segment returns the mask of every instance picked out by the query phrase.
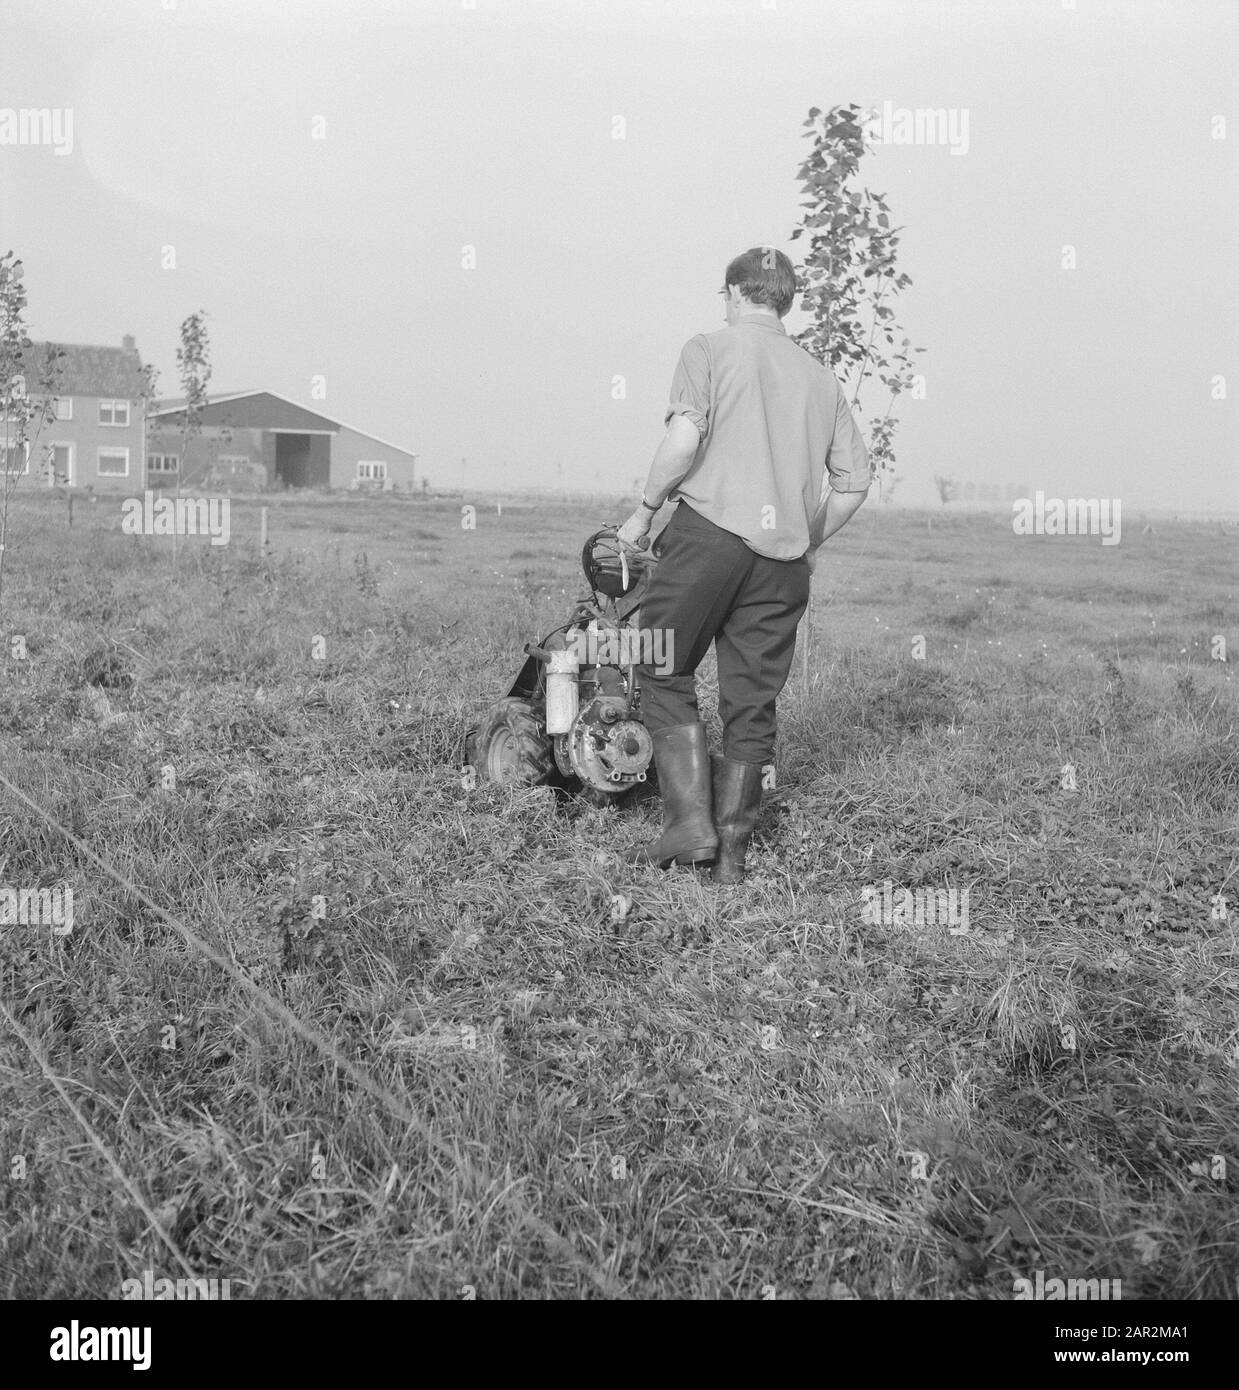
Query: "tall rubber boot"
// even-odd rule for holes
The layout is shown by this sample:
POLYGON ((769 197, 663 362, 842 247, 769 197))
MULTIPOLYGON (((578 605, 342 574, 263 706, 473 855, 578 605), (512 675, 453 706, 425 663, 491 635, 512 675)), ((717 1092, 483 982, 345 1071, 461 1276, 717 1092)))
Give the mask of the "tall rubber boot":
POLYGON ((662 832, 656 840, 630 849, 625 857, 629 864, 654 864, 666 869, 673 861, 682 864, 706 864, 714 859, 718 842, 712 818, 711 769, 704 724, 697 722, 653 731, 652 740, 664 815, 662 832))
POLYGON ((718 851, 711 875, 714 883, 726 885, 740 884, 744 881, 746 852, 757 818, 761 801, 763 765, 738 762, 724 756, 713 759, 713 817, 718 836, 718 851))

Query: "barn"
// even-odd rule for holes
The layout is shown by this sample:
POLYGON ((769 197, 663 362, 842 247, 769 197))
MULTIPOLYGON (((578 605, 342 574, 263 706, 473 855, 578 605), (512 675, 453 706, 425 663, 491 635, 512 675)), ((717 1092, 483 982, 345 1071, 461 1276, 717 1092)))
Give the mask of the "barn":
POLYGON ((314 488, 344 490, 411 491, 417 454, 314 411, 273 392, 259 390, 211 397, 199 415, 200 430, 186 431, 184 401, 167 402, 148 413, 146 486, 209 489, 265 491, 286 488, 314 488))

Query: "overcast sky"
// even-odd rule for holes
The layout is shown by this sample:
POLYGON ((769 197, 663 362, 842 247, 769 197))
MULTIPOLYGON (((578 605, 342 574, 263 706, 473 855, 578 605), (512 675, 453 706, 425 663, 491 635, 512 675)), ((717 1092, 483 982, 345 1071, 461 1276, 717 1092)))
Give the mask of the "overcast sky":
POLYGON ((178 323, 193 309, 208 310, 217 390, 271 389, 415 451, 432 484, 626 486, 644 475, 660 435, 669 380, 684 340, 723 325, 718 290, 726 260, 752 244, 774 243, 796 257, 802 125, 810 106, 943 107, 968 120, 966 154, 942 145, 883 145, 865 162, 865 182, 887 196, 902 234, 903 326, 924 352, 925 398, 900 406, 900 501, 930 500, 933 474, 1195 510, 1239 509, 1236 475, 1239 7, 1230 0, 647 0, 4 0, 0 107, 72 110, 72 150, 0 145, 0 240, 25 259, 33 336, 116 345, 129 332, 173 395, 178 323))

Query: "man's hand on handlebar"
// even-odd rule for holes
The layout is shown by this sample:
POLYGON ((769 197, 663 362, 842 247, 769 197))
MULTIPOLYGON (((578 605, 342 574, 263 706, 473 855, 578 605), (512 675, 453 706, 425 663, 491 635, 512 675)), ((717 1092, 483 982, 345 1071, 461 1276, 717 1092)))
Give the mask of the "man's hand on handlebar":
POLYGON ((639 507, 618 530, 617 537, 621 543, 634 549, 645 550, 648 546, 648 535, 654 515, 644 507, 639 507))

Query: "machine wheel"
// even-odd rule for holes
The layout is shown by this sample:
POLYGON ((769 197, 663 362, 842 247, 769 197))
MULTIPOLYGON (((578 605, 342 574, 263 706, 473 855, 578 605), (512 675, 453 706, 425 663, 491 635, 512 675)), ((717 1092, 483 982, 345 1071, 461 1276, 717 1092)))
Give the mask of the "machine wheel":
POLYGON ((515 785, 538 785, 552 781, 556 770, 551 738, 536 717, 528 701, 519 698, 509 697, 498 702, 487 712, 477 731, 472 759, 482 777, 491 782, 515 785))

